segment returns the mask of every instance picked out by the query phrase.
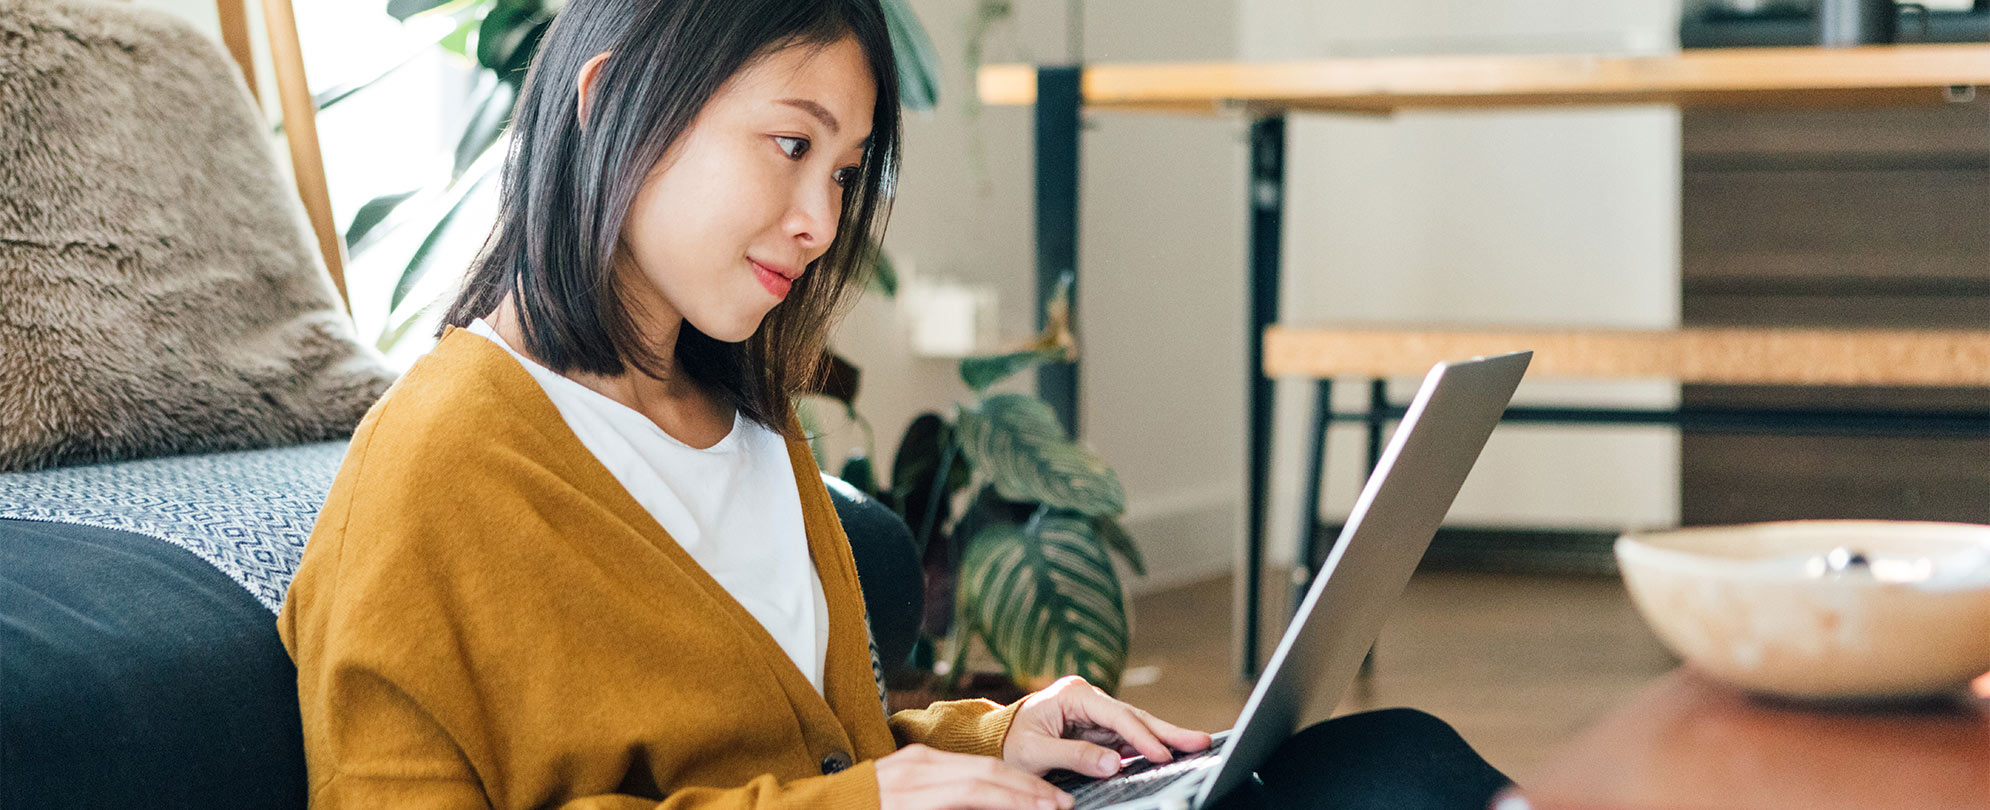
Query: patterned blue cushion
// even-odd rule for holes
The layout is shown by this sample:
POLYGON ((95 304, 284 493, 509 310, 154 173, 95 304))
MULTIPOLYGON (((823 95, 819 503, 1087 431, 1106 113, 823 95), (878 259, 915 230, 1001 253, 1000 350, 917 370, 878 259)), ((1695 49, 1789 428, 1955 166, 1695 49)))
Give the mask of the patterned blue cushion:
POLYGON ((229 452, 142 460, 0 475, 0 517, 64 523, 127 531, 159 539, 192 552, 238 583, 274 614, 279 608, 318 513, 343 457, 348 442, 338 441, 276 449, 229 452))

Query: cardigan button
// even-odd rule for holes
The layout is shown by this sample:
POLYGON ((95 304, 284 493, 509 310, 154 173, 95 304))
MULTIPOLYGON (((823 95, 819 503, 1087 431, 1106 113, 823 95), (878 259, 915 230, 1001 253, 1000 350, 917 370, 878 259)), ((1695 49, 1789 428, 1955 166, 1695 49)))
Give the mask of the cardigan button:
POLYGON ((820 764, 821 774, 828 775, 839 773, 849 768, 853 763, 850 754, 842 751, 834 751, 823 758, 820 764))

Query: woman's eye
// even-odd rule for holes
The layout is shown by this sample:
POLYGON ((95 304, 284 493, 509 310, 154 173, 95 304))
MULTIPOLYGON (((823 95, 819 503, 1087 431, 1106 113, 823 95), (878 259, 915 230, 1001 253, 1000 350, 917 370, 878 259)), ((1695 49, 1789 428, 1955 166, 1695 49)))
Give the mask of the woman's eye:
POLYGON ((798 159, 807 153, 811 143, 805 138, 782 136, 775 136, 776 145, 791 159, 798 159))
POLYGON ((851 187, 857 182, 859 175, 859 167, 851 166, 837 170, 832 176, 833 181, 839 186, 846 189, 851 187))

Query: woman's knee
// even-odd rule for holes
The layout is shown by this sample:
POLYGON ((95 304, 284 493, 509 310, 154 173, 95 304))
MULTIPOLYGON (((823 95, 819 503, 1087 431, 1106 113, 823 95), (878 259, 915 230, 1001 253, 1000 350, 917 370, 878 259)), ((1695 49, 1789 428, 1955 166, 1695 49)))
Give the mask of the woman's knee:
POLYGON ((1288 739, 1259 770, 1270 804, 1281 807, 1333 806, 1411 808, 1484 807, 1494 794, 1511 781, 1480 757, 1450 725, 1427 713, 1405 707, 1345 716, 1311 726, 1288 739))

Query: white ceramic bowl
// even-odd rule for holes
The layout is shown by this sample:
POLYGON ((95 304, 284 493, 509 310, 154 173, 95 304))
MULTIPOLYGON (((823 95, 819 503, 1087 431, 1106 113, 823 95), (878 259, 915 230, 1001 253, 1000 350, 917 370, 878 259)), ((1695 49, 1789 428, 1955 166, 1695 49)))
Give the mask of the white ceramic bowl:
POLYGON ((1879 521, 1798 521, 1627 534, 1617 540, 1614 551, 1630 594, 1646 622, 1669 648, 1705 673, 1755 692, 1806 699, 1885 699, 1947 692, 1990 670, 1990 525, 1879 521))

